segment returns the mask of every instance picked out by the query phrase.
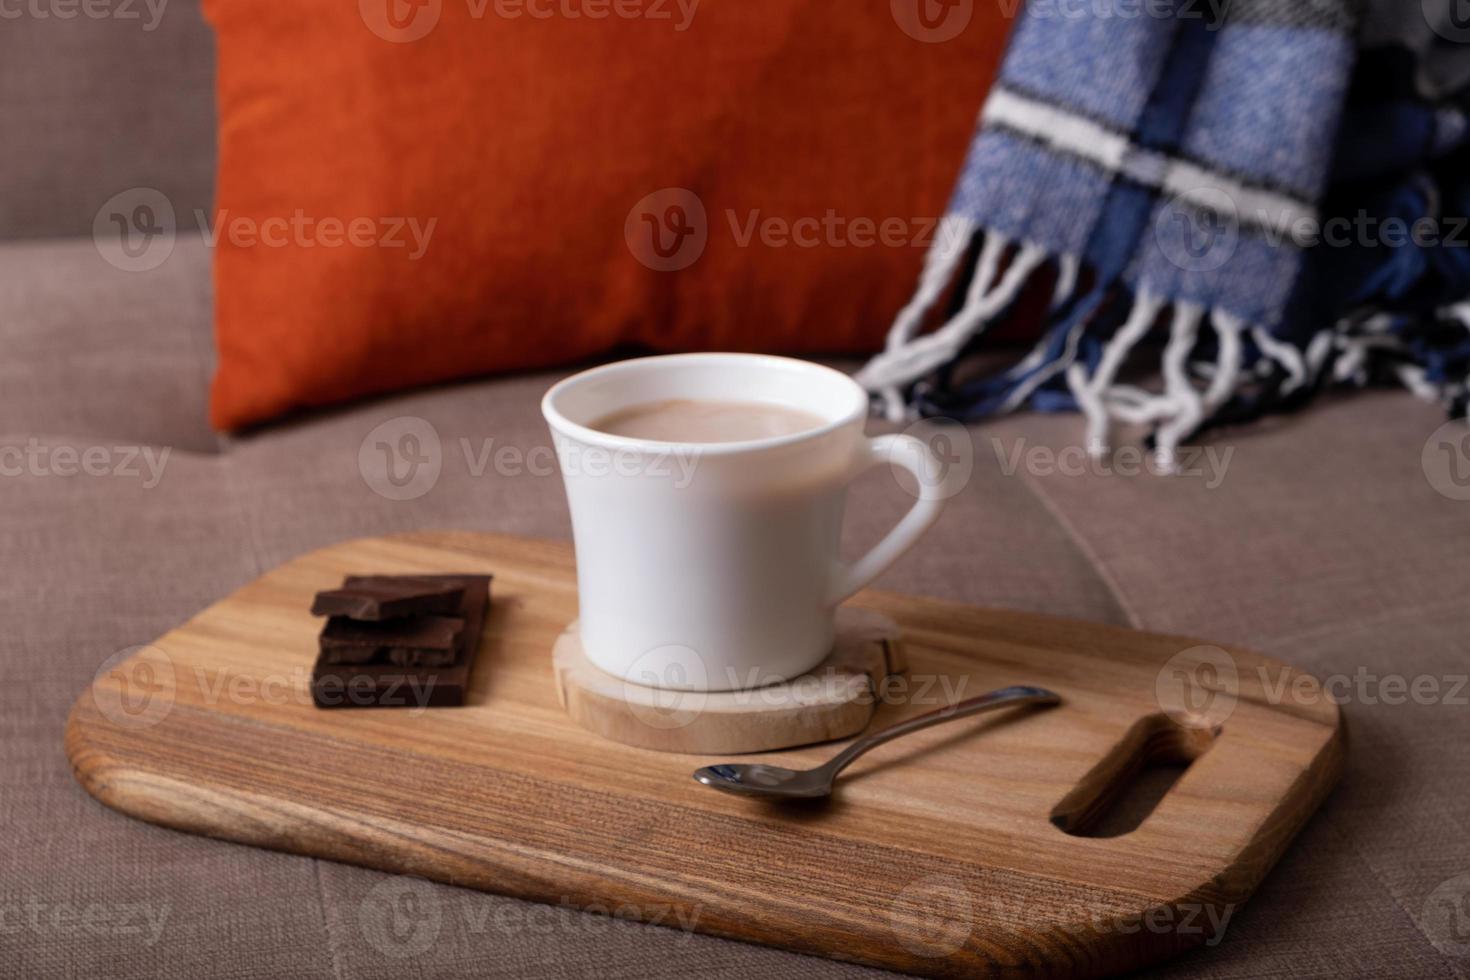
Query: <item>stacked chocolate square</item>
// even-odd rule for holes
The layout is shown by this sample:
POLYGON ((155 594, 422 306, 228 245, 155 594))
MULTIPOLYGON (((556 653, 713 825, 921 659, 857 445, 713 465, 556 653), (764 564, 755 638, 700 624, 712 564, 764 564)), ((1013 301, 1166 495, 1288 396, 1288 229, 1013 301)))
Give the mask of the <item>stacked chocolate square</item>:
POLYGON ((437 575, 429 576, 354 576, 346 578, 341 588, 317 593, 311 614, 328 617, 319 637, 320 650, 312 678, 313 702, 319 707, 419 707, 463 705, 488 608, 490 575, 437 575))

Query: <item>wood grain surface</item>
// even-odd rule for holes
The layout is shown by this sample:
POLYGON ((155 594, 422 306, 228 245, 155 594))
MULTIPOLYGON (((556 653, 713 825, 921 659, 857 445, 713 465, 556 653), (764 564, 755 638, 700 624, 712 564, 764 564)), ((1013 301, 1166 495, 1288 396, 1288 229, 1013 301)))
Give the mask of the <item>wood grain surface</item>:
MULTIPOLYGON (((906 690, 887 690, 872 720, 878 726, 1005 684, 1038 683, 1062 694, 1063 706, 956 721, 886 744, 852 765, 829 804, 785 808, 719 794, 694 783, 690 772, 710 758, 650 751, 608 741, 577 725, 558 704, 549 650, 577 609, 571 550, 566 544, 449 531, 343 542, 280 566, 109 669, 75 702, 65 746, 82 786, 110 807, 181 830, 557 904, 607 909, 797 951, 933 976, 1105 976, 1150 963, 1211 938, 1251 893, 1337 779, 1345 745, 1340 711, 1311 678, 1258 655, 1180 638, 896 595, 863 593, 854 604, 893 618, 905 631, 906 690), (320 622, 308 614, 313 593, 353 573, 495 573, 495 598, 466 707, 318 710, 307 686, 320 622), (1191 764, 1137 828, 1120 836, 1096 836, 1113 800, 1138 766, 1163 759, 1191 764)), ((761 755, 760 760, 800 768, 826 760, 832 745, 761 755)))

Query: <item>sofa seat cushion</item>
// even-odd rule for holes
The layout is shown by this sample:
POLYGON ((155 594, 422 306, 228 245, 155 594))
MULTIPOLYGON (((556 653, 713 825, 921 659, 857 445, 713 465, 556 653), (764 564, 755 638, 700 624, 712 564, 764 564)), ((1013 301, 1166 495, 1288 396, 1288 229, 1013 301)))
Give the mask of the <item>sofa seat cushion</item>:
MULTIPOLYGON (((217 443, 200 422, 209 372, 206 250, 181 242, 167 264, 149 273, 108 275, 90 242, 7 245, 1 271, 0 447, 29 444, 54 464, 56 448, 169 452, 160 471, 0 474, 0 666, 11 686, 0 724, 0 810, 12 845, 0 849, 0 881, 47 916, 93 907, 136 910, 139 932, 60 933, 47 920, 0 936, 0 958, 19 976, 199 977, 230 961, 255 976, 401 977, 404 964, 373 945, 361 910, 389 896, 381 874, 177 834, 106 811, 74 782, 60 742, 68 707, 102 666, 290 557, 345 538, 443 526, 568 539, 570 522, 537 403, 554 372, 410 391, 217 443), (393 500, 359 454, 364 442, 408 419, 434 430, 439 478, 417 499, 393 500)), ((1394 392, 1320 404, 1301 416, 1212 444, 1225 466, 1178 478, 1097 474, 1054 457, 1080 437, 1075 418, 1022 415, 968 431, 974 474, 934 531, 882 579, 880 587, 1244 643, 1327 677, 1345 677, 1351 743, 1346 778, 1246 909, 1233 914, 1224 943, 1162 968, 1163 975, 1452 975, 1441 900, 1470 866, 1464 807, 1470 763, 1470 712, 1452 689, 1467 670, 1470 504, 1442 494, 1421 470, 1421 450, 1440 422, 1434 409, 1394 392), (1399 703, 1382 678, 1435 679, 1439 701, 1399 703)), ((558 978, 584 975, 878 977, 875 971, 680 932, 556 911, 553 917, 513 899, 424 884, 443 932, 417 968, 435 976, 483 975, 487 963, 508 976, 558 978)), ((856 487, 850 534, 854 551, 898 517, 910 499, 892 475, 873 471, 856 487)))

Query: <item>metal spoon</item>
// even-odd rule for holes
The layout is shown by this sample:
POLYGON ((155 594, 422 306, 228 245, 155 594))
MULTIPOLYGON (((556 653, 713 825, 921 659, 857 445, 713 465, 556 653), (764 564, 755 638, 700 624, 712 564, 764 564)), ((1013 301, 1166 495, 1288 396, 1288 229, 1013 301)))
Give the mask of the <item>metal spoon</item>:
POLYGON ((700 783, 732 794, 777 799, 809 799, 826 797, 831 794, 836 776, 853 761, 871 749, 895 738, 941 723, 1008 706, 1028 704, 1053 705, 1060 703, 1061 697, 1050 691, 1032 686, 1014 686, 993 691, 899 723, 855 741, 825 764, 815 769, 799 771, 763 764, 719 764, 698 769, 693 775, 700 783))

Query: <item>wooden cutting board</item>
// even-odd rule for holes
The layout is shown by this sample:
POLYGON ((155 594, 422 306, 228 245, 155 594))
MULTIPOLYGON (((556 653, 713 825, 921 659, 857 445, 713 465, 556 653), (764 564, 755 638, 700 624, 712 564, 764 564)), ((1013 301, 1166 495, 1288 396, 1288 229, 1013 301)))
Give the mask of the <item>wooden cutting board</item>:
MULTIPOLYGON (((1341 715, 1312 679, 1257 655, 1182 639, 910 597, 867 592, 855 604, 892 617, 904 630, 910 690, 879 705, 875 726, 932 709, 938 702, 1020 682, 1049 686, 1066 699, 1062 707, 955 721, 884 745, 854 764, 827 805, 782 808, 715 793, 690 778, 710 758, 649 751, 604 740, 574 723, 558 705, 549 651, 577 610, 571 549, 564 544, 467 533, 425 533, 341 543, 281 566, 148 646, 108 666, 74 704, 65 746, 81 784, 110 807, 181 830, 548 902, 597 907, 788 949, 934 976, 1100 976, 1138 967, 1205 941, 1247 898, 1336 780, 1345 748, 1341 715), (307 690, 319 623, 307 614, 312 594, 352 573, 473 573, 494 572, 494 599, 467 707, 318 711, 307 690), (1193 761, 1137 828, 1115 837, 1087 836, 1110 823, 1110 800, 1145 760, 1193 761)), ((801 768, 827 759, 831 745, 767 754, 761 760, 801 768)))

